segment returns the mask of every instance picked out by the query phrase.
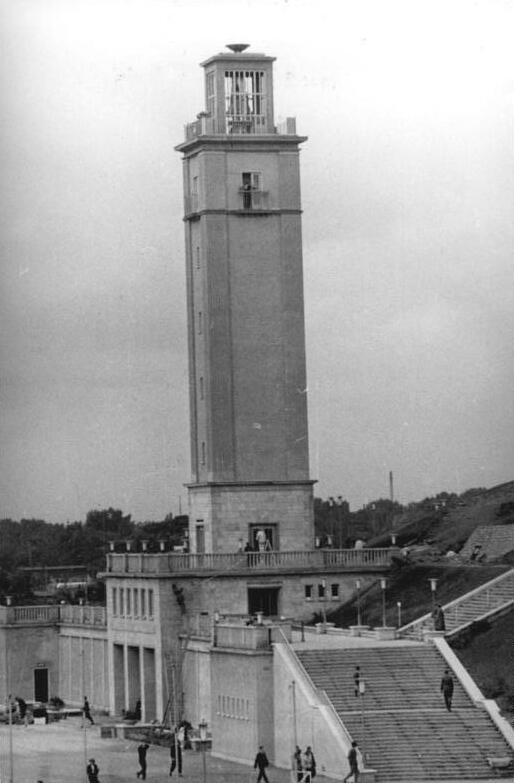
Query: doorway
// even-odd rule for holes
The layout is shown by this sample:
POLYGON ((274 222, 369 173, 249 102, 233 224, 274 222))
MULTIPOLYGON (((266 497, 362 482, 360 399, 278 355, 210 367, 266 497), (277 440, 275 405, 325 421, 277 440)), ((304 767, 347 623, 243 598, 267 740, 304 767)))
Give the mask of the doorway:
POLYGON ((48 699, 48 669, 45 667, 39 667, 34 670, 34 701, 47 703, 48 699))
POLYGON ((248 587, 248 614, 253 615, 261 611, 265 617, 276 616, 279 614, 278 609, 279 587, 248 587))

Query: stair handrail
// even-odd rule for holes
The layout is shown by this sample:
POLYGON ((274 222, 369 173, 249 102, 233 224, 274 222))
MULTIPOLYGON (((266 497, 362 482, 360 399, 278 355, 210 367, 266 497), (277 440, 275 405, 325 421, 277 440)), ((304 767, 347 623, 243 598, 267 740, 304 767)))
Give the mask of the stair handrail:
POLYGON ((278 628, 284 640, 283 646, 286 650, 291 662, 296 668, 300 670, 302 677, 309 687, 311 691, 312 701, 316 700, 320 702, 320 707, 324 707, 330 714, 332 718, 342 731, 349 746, 351 745, 352 737, 330 700, 325 690, 317 687, 313 682, 309 674, 296 653, 280 626, 278 628))
MULTIPOLYGON (((514 577, 514 567, 496 577, 451 601, 443 606, 444 613, 446 613, 459 606, 476 595, 489 589, 496 584, 509 578, 514 577)), ((397 636, 404 636, 409 630, 426 624, 431 618, 431 611, 419 617, 397 630, 397 636)))

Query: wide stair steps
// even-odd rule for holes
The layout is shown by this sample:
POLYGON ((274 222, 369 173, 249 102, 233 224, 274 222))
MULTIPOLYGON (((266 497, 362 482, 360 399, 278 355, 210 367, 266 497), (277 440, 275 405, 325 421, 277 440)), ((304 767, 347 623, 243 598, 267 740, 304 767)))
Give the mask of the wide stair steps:
MULTIPOLYGON (((451 632, 474 621, 478 618, 489 613, 495 612, 504 607, 510 602, 514 602, 514 568, 500 577, 488 582, 464 596, 444 606, 446 632, 451 634, 451 632)), ((423 628, 431 625, 430 614, 425 616, 399 630, 399 635, 405 638, 419 638, 423 628)))
POLYGON ((494 777, 486 758, 512 756, 513 752, 486 712, 474 706, 456 678, 452 712, 446 710, 440 690, 440 683, 446 663, 435 647, 411 645, 388 647, 297 651, 298 656, 315 686, 325 692, 352 737, 357 740, 366 758, 366 765, 377 770, 377 781, 420 781, 454 779, 481 779, 494 777), (359 665, 365 682, 364 697, 354 697, 353 672, 359 665))

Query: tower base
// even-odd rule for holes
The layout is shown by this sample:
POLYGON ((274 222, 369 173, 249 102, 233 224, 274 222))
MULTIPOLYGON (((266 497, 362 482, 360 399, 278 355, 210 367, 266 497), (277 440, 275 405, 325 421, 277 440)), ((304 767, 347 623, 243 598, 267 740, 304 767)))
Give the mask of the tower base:
POLYGON ((271 482, 209 483, 188 485, 189 497, 189 530, 191 552, 234 552, 244 549, 248 543, 252 550, 263 546, 276 550, 304 550, 313 548, 313 488, 314 480, 294 482, 271 482))

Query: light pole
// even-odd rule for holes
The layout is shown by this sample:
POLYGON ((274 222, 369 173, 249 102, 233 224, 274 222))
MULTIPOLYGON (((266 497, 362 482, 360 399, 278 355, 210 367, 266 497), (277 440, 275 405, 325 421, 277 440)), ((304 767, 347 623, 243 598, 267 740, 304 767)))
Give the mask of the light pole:
POLYGON ((398 627, 399 628, 401 627, 402 613, 402 602, 398 600, 397 605, 398 627))
POLYGON ((323 578, 321 583, 322 587, 322 605, 323 627, 323 633, 326 633, 326 610, 325 606, 326 596, 326 580, 327 579, 323 578))
POLYGON ((355 580, 355 585, 357 592, 357 625, 360 626, 361 624, 361 613, 360 596, 361 582, 360 578, 355 580))
POLYGON ((436 603, 437 578, 429 578, 428 580, 430 585, 432 600, 432 611, 434 611, 436 603))
POLYGON ((386 628, 386 596, 387 578, 380 578, 380 585, 382 592, 382 627, 386 628))
POLYGON ((208 723, 203 719, 199 724, 200 739, 202 747, 202 757, 203 779, 203 783, 206 783, 207 779, 206 760, 206 753, 207 731, 208 723))

